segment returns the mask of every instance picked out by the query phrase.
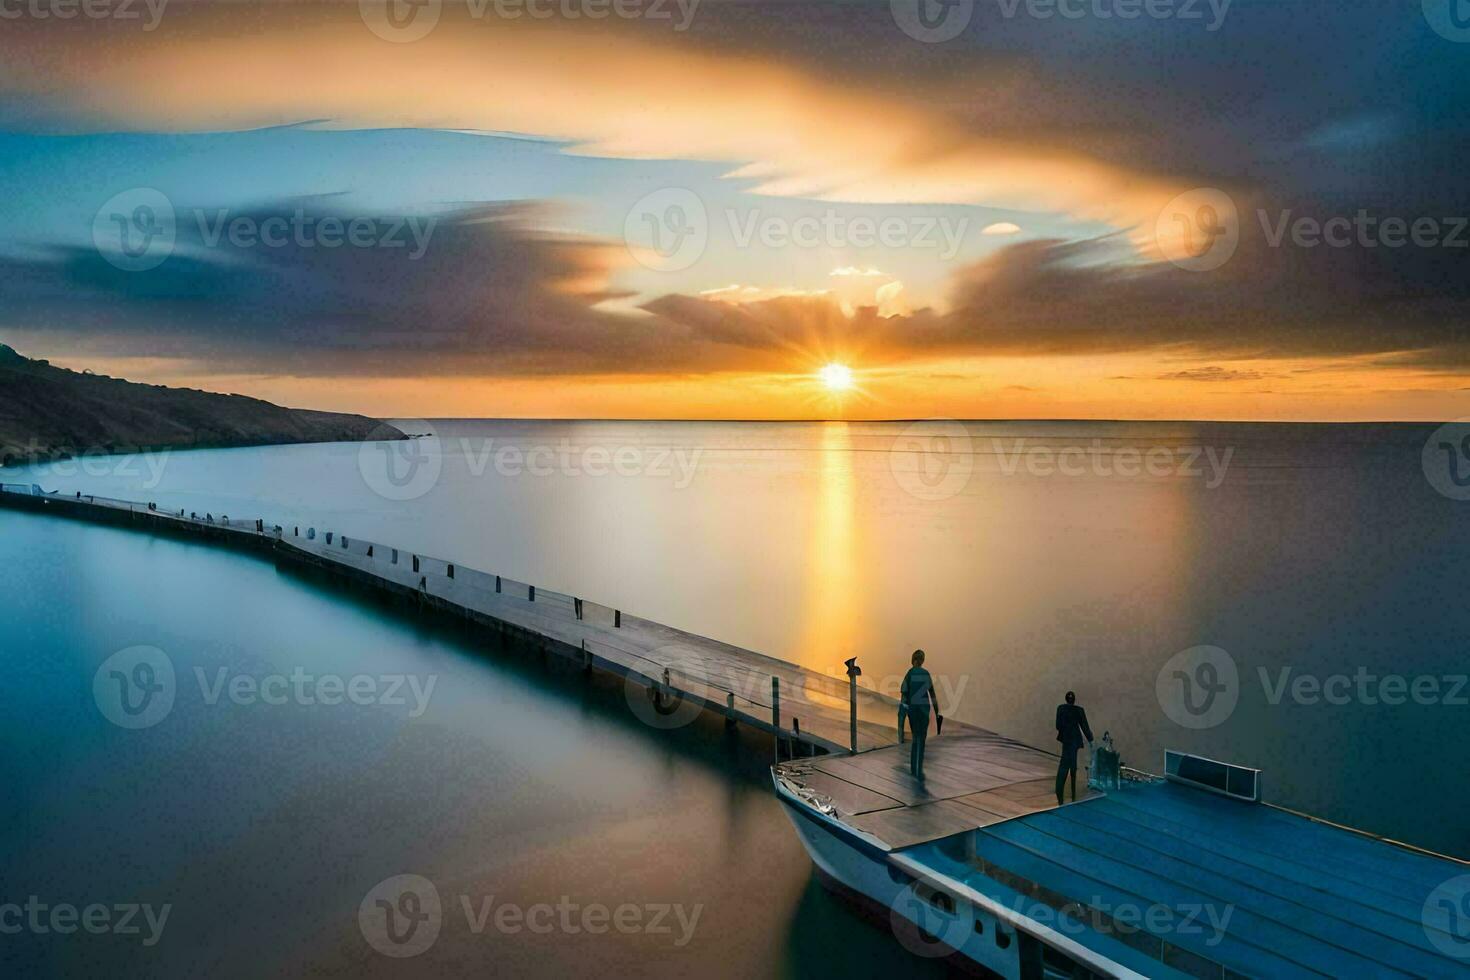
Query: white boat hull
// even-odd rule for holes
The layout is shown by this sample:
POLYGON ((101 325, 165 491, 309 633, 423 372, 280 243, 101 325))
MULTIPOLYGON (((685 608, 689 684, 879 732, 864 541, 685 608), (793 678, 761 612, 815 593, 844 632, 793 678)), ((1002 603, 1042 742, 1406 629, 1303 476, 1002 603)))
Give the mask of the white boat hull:
POLYGON ((869 913, 885 922, 903 946, 918 956, 955 958, 985 974, 1019 980, 1021 945, 1014 929, 971 903, 932 889, 888 861, 888 854, 796 798, 778 785, 778 794, 824 884, 864 907, 869 913))

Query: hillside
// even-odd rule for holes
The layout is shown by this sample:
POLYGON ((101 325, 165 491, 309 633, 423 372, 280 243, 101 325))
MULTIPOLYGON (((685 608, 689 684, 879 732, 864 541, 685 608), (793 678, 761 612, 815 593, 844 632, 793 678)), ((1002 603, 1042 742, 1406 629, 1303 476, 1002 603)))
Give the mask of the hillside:
POLYGON ((92 452, 117 452, 144 449, 210 447, 401 438, 401 431, 364 416, 284 408, 256 398, 137 383, 55 367, 45 361, 29 359, 0 343, 0 464, 20 463, 92 452))

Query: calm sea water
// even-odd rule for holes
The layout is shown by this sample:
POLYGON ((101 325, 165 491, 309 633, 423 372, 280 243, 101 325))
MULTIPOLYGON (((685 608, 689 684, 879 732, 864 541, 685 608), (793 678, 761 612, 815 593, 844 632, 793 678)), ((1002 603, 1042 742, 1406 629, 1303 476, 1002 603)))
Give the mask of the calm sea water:
MULTIPOLYGON (((404 425, 435 437, 397 445, 298 446, 99 458, 6 472, 5 479, 334 531, 406 547, 575 594, 834 673, 855 654, 873 685, 895 686, 913 647, 924 646, 950 714, 1046 747, 1060 694, 1074 688, 1098 732, 1112 731, 1127 762, 1157 772, 1166 746, 1260 767, 1270 801, 1441 851, 1470 857, 1470 786, 1464 782, 1470 506, 1437 491, 1420 460, 1433 426, 1350 427, 1100 423, 798 424, 445 421, 404 425)), ((645 727, 628 711, 622 691, 522 651, 421 624, 251 558, 110 529, 0 512, 0 655, 8 660, 0 901, 172 905, 161 938, 26 933, 0 939, 0 955, 40 972, 379 974, 466 972, 835 975, 933 968, 823 894, 764 780, 768 744, 703 723, 670 734, 645 727), (445 907, 438 941, 411 961, 379 956, 358 931, 358 905, 380 880, 413 873, 433 881, 445 907), (178 677, 174 706, 158 724, 130 731, 104 718, 92 687, 104 660, 138 644, 164 651, 178 677), (663 906, 670 931, 496 928, 494 909, 561 903, 580 909, 663 906), (266 703, 248 685, 295 672, 310 679, 368 677, 380 685, 362 704, 266 703), (408 678, 391 704, 382 678, 408 678), (463 904, 489 922, 476 933, 463 904)))

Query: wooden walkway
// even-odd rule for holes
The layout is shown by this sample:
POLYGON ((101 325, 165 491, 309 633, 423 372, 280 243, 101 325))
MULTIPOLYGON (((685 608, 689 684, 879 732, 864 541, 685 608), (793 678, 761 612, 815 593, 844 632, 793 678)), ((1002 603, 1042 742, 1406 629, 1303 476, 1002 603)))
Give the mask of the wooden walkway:
MULTIPOLYGON (((909 746, 898 745, 847 757, 824 757, 783 762, 775 766, 776 777, 789 791, 863 834, 885 851, 907 847, 1057 807, 1055 787, 1057 757, 1005 737, 971 728, 954 734, 948 731, 942 736, 929 735, 925 753, 925 779, 919 781, 909 774, 909 746)), ((1081 768, 1078 781, 1078 803, 1101 794, 1087 787, 1087 769, 1081 768)))
MULTIPOLYGON (((263 518, 166 511, 147 503, 90 496, 49 493, 30 485, 0 484, 0 505, 202 540, 239 550, 271 553, 279 564, 310 567, 361 587, 409 600, 417 608, 480 624, 582 663, 586 668, 619 674, 647 693, 647 705, 636 708, 653 727, 674 728, 693 720, 700 707, 805 747, 831 752, 849 752, 849 681, 638 617, 582 598, 539 588, 503 575, 468 568, 403 549, 302 526, 278 526, 263 518)), ((863 751, 897 744, 896 700, 859 686, 857 749, 863 751)), ((977 729, 947 720, 946 734, 978 733, 977 729)))

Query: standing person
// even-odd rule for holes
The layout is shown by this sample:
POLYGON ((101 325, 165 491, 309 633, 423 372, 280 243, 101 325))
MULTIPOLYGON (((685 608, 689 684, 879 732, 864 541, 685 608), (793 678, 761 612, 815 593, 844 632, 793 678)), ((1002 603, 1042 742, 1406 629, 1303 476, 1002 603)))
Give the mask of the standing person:
POLYGON ((1083 737, 1090 748, 1093 743, 1093 736, 1084 709, 1076 703, 1076 694, 1069 690, 1065 696, 1065 703, 1057 706, 1055 720, 1057 739, 1063 746, 1055 786, 1055 791, 1059 807, 1062 803, 1067 776, 1070 772, 1073 802, 1077 797, 1077 753, 1083 743, 1083 737))
POLYGON ((906 713, 911 735, 911 774, 916 778, 923 780, 923 763, 930 708, 934 710, 937 722, 942 723, 942 717, 933 688, 932 676, 924 669, 925 653, 921 648, 911 655, 911 667, 903 679, 900 691, 901 710, 906 713))

